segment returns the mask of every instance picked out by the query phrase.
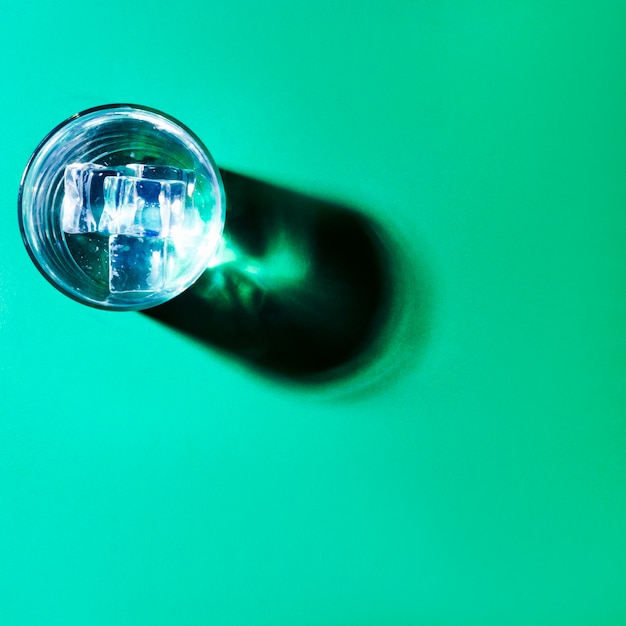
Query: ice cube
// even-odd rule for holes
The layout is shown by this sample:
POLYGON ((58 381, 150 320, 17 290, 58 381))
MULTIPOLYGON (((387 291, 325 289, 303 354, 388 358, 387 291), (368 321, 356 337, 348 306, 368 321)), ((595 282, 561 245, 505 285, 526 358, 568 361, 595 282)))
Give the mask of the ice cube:
POLYGON ((186 183, 179 181, 155 180, 128 176, 106 178, 104 186, 104 208, 98 227, 101 232, 112 234, 127 234, 139 236, 165 237, 169 235, 171 227, 183 223, 185 212, 186 183))
POLYGON ((104 183, 107 178, 120 176, 123 170, 116 168, 110 168, 91 163, 80 164, 76 163, 66 166, 64 177, 64 197, 62 207, 62 223, 64 232, 73 234, 93 232, 97 230, 104 206, 104 183))
POLYGON ((97 223, 87 200, 86 183, 89 173, 85 166, 78 164, 71 164, 66 167, 64 175, 64 196, 62 206, 62 223, 64 232, 69 233, 80 233, 95 232, 97 223))
POLYGON ((111 293, 134 292, 157 292, 165 287, 165 267, 167 248, 166 240, 155 237, 142 237, 123 234, 109 236, 109 288, 111 293))
POLYGON ((138 163, 126 165, 126 169, 136 177, 150 180, 171 181, 179 181, 185 184, 184 195, 174 194, 171 201, 170 220, 170 232, 182 227, 185 216, 186 209, 193 208, 193 197, 195 186, 195 171, 166 165, 150 165, 138 163))

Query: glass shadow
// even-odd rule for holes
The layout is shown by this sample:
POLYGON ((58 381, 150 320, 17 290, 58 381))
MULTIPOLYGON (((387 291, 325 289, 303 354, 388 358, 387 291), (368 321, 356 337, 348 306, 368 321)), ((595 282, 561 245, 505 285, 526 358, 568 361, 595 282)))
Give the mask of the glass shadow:
POLYGON ((172 300, 147 310, 144 314, 266 373, 301 382, 335 379, 360 369, 378 354, 397 298, 393 246, 380 227, 363 215, 342 205, 314 198, 226 170, 221 170, 229 205, 222 248, 213 264, 192 287, 172 300))

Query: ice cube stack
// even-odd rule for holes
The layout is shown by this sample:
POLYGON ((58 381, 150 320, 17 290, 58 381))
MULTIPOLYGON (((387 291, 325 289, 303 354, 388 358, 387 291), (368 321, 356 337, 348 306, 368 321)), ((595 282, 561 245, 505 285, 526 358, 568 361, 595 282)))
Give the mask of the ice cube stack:
POLYGON ((66 167, 64 177, 65 194, 62 206, 62 226, 66 234, 98 233, 108 238, 109 272, 109 288, 111 292, 153 292, 162 289, 166 280, 167 256, 176 253, 176 239, 184 241, 187 233, 197 230, 199 216, 193 204, 195 180, 194 171, 168 166, 135 163, 122 166, 111 167, 90 163, 74 163, 66 167))

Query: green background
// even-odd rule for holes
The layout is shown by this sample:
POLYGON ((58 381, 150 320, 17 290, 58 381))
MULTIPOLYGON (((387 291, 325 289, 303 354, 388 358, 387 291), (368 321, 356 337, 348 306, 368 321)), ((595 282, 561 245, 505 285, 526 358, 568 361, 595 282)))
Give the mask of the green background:
POLYGON ((201 625, 626 624, 626 218, 626 39, 624 2, 452 1, 389 0, 378 2, 171 2, 89 4, 4 1, 0 14, 1 99, 0 107, 0 625, 201 625), (82 306, 61 295, 40 276, 23 249, 15 213, 21 171, 37 143, 56 123, 87 107, 119 101, 140 103, 176 116, 203 139, 220 165, 282 186, 346 203, 385 224, 408 263, 402 272, 407 296, 381 361, 357 377, 316 390, 270 379, 137 313, 109 313, 82 306))

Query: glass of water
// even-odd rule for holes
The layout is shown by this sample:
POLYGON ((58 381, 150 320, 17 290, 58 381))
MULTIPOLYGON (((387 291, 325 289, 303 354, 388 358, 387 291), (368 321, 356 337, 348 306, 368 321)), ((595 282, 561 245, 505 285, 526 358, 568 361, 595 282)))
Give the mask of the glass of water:
POLYGON ((220 173, 211 156, 200 140, 182 124, 169 116, 148 108, 132 105, 108 105, 85 111, 70 118, 51 131, 35 150, 23 174, 18 201, 20 227, 26 248, 38 269, 59 290, 78 301, 98 308, 116 310, 141 310, 160 304, 179 294, 193 284, 211 262, 222 239, 226 202, 220 173))

